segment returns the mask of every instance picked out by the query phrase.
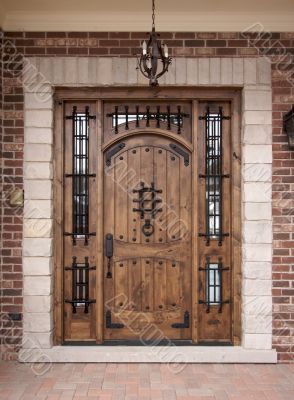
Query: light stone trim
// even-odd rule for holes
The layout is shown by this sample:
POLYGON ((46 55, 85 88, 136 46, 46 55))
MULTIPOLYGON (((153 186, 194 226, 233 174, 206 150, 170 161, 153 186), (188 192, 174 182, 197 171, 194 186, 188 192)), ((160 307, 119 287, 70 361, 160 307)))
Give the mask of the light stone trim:
MULTIPOLYGON (((53 325, 52 314, 52 298, 53 276, 52 269, 53 215, 52 206, 53 104, 52 95, 55 86, 79 87, 92 86, 145 86, 149 83, 135 69, 137 61, 133 58, 67 57, 41 58, 33 57, 25 60, 31 68, 26 68, 24 79, 25 103, 25 150, 24 181, 25 193, 23 250, 24 262, 24 293, 25 297, 24 316, 24 348, 36 347, 47 348, 47 354, 54 361, 122 361, 132 362, 136 360, 150 362, 156 358, 148 355, 148 349, 128 349, 125 353, 107 348, 91 350, 85 349, 82 356, 79 348, 75 347, 74 350, 55 347, 51 349, 53 325), (45 324, 40 327, 40 318, 45 324)), ((242 87, 242 264, 243 275, 242 288, 242 346, 233 349, 185 348, 184 353, 191 353, 190 360, 198 361, 229 362, 276 362, 275 350, 271 350, 272 326, 271 308, 272 219, 271 209, 272 133, 271 66, 265 58, 192 58, 175 58, 169 72, 159 82, 165 86, 234 87, 242 87)))
POLYGON ((191 346, 152 347, 148 346, 57 346, 51 347, 47 337, 43 334, 34 332, 31 336, 25 336, 24 349, 20 351, 19 358, 20 362, 51 362, 60 363, 69 362, 80 363, 84 362, 119 363, 169 363, 170 369, 176 373, 181 372, 184 368, 185 364, 194 363, 276 363, 276 356, 275 351, 271 350, 271 336, 264 334, 248 334, 246 337, 246 348, 241 347, 191 346), (34 341, 40 343, 41 349, 32 349, 29 345, 34 341))

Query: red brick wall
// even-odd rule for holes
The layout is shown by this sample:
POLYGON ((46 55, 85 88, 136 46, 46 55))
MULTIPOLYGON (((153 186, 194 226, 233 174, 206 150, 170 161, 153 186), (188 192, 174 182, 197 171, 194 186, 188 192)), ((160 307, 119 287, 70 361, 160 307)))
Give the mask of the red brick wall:
MULTIPOLYGON (((288 150, 287 139, 282 130, 282 116, 294 102, 294 33, 273 33, 263 34, 257 38, 257 34, 225 33, 180 33, 163 33, 162 37, 170 47, 173 56, 203 57, 248 57, 264 55, 272 62, 273 95, 273 206, 274 240, 273 263, 273 345, 277 349, 279 360, 286 362, 293 361, 294 357, 294 230, 293 218, 294 180, 294 153, 288 150)), ((130 56, 138 53, 141 40, 146 38, 145 33, 102 33, 26 32, 11 32, 5 34, 5 59, 3 75, 4 79, 4 116, 3 163, 6 194, 14 186, 22 187, 23 137, 23 94, 21 84, 18 77, 22 55, 29 56, 130 56), (19 53, 18 62, 7 65, 7 58, 16 51, 19 53)), ((5 201, 3 209, 3 299, 3 312, 8 313, 22 313, 22 291, 21 256, 22 222, 21 210, 12 208, 5 201)), ((6 340, 4 358, 14 358, 16 353, 15 348, 21 341, 21 322, 12 321, 10 329, 6 329, 6 340)))

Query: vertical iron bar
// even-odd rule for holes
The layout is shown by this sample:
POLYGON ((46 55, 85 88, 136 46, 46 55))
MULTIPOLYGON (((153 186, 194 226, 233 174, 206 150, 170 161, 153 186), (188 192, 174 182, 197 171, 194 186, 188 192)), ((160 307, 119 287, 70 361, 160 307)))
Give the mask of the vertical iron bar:
POLYGON ((223 303, 222 289, 223 283, 222 278, 223 266, 222 262, 222 258, 220 256, 218 265, 219 277, 219 313, 223 312, 222 311, 222 301, 223 303))
POLYGON ((170 130, 171 130, 171 116, 170 111, 170 107, 168 104, 167 109, 167 129, 170 130))
POLYGON ((146 108, 147 112, 146 116, 147 120, 146 123, 146 127, 149 127, 150 125, 150 108, 148 105, 146 108))
POLYGON ((76 276, 77 270, 75 269, 77 265, 76 262, 76 257, 73 257, 72 260, 73 261, 72 264, 72 301, 73 301, 72 306, 72 310, 75 315, 76 311, 76 303, 73 302, 76 300, 77 300, 77 287, 76 282, 77 284, 77 278, 76 276))
POLYGON ((88 305, 90 304, 86 303, 89 301, 89 266, 88 257, 85 257, 85 266, 86 268, 84 272, 85 276, 85 281, 84 279, 85 286, 85 290, 84 288, 85 294, 84 298, 86 302, 85 301, 84 313, 88 314, 88 305))
MULTIPOLYGON (((77 167, 76 164, 76 156, 77 140, 77 136, 76 138, 77 132, 76 128, 77 123, 76 118, 77 120, 77 108, 75 105, 73 108, 73 112, 72 116, 73 120, 72 125, 73 132, 72 133, 73 136, 72 141, 72 168, 73 172, 72 189, 72 225, 73 233, 77 232, 77 223, 76 219, 77 209, 77 200, 76 196, 77 188, 76 175, 75 177, 77 167)), ((73 240, 73 245, 77 244, 76 243, 76 237, 74 234, 72 238, 73 240)))
POLYGON ((125 119, 126 117, 125 125, 125 129, 128 130, 129 128, 129 123, 128 119, 129 121, 129 116, 128 112, 129 108, 128 106, 125 106, 125 119))
POLYGON ((160 128, 160 106, 157 106, 156 120, 157 122, 157 128, 160 128))
POLYGON ((213 180, 213 211, 212 215, 213 223, 213 236, 217 235, 216 234, 216 215, 215 217, 216 209, 216 195, 217 187, 216 166, 217 161, 216 146, 217 141, 216 134, 216 119, 214 115, 211 119, 212 119, 212 169, 212 173, 214 177, 213 180))
POLYGON ((81 116, 79 116, 78 119, 78 145, 79 143, 78 150, 78 160, 79 165, 78 170, 78 175, 79 185, 78 190, 79 196, 79 200, 78 205, 79 203, 78 218, 78 234, 80 235, 84 233, 83 231, 83 227, 81 223, 81 217, 83 206, 83 198, 82 177, 81 175, 82 171, 82 146, 83 130, 81 122, 81 116))
POLYGON ((221 246, 223 237, 222 238, 223 233, 222 212, 223 212, 222 208, 223 196, 222 190, 222 186, 223 160, 223 154, 222 156, 223 148, 223 137, 222 139, 223 133, 223 128, 222 124, 223 122, 223 118, 222 107, 220 107, 219 110, 219 133, 220 137, 219 141, 220 153, 219 161, 220 165, 219 170, 220 175, 219 190, 219 215, 220 213, 219 222, 219 243, 218 241, 219 246, 221 246))
POLYGON ((87 105, 86 110, 85 132, 85 174, 84 178, 85 192, 85 201, 84 203, 85 207, 84 218, 85 224, 84 222, 85 230, 85 245, 89 244, 88 243, 88 239, 87 235, 89 232, 89 175, 89 122, 89 108, 87 105))
POLYGON ((206 312, 209 313, 210 311, 210 257, 206 257, 206 269, 205 267, 206 272, 206 276, 207 284, 206 282, 207 294, 207 308, 206 312))
POLYGON ((210 175, 209 154, 209 142, 210 128, 209 121, 210 111, 208 106, 205 120, 206 130, 206 245, 208 246, 210 243, 210 213, 209 209, 210 201, 210 181, 211 173, 210 175))
POLYGON ((115 106, 115 134, 118 134, 118 106, 115 106))
POLYGON ((139 125, 139 106, 136 106, 136 126, 138 129, 139 125))
POLYGON ((177 115, 177 120, 178 132, 176 133, 181 134, 181 107, 182 106, 178 105, 177 110, 178 110, 177 115))

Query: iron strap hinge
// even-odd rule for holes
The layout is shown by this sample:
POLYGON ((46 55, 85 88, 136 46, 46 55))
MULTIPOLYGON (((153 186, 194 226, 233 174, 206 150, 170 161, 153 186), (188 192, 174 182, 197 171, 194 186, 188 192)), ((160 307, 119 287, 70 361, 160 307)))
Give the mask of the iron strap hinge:
POLYGON ((189 328, 190 326, 190 318, 189 311, 185 311, 184 315, 184 319, 183 323, 175 323, 171 324, 171 327, 174 328, 178 329, 189 328))
POLYGON ((110 149, 106 154, 106 165, 109 166, 111 165, 111 161, 112 157, 125 147, 125 143, 119 143, 119 144, 110 149))
POLYGON ((111 329, 120 329, 124 328, 124 324, 120 323, 113 323, 112 320, 111 311, 109 310, 107 311, 106 312, 106 328, 111 329))
POLYGON ((184 151, 182 148, 175 144, 172 143, 169 145, 172 150, 173 150, 184 158, 184 165, 187 166, 189 165, 189 156, 188 152, 184 151))

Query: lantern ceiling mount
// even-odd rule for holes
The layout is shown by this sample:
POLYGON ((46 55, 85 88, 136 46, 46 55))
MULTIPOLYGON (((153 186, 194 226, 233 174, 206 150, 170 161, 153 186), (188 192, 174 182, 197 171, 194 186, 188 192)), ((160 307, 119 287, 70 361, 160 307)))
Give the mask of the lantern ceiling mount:
POLYGON ((152 0, 152 30, 150 34, 148 42, 144 41, 142 45, 142 54, 138 58, 138 64, 137 69, 139 69, 144 76, 149 79, 150 86, 158 86, 158 79, 167 72, 170 65, 173 59, 168 55, 168 48, 166 44, 162 43, 155 29, 155 0, 152 0), (162 65, 159 65, 161 61, 162 65))

